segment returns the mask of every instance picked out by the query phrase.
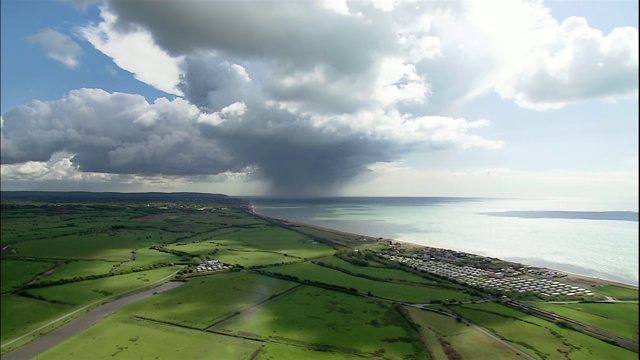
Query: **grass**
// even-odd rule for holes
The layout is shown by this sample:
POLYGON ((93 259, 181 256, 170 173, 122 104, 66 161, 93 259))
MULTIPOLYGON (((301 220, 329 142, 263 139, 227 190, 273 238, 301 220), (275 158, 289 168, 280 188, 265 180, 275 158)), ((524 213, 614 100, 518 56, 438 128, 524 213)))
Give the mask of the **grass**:
POLYGON ((225 227, 220 228, 206 231, 202 233, 191 236, 189 238, 180 240, 175 245, 185 244, 190 243, 196 243, 205 242, 215 238, 219 238, 225 235, 241 230, 241 228, 233 227, 225 227))
POLYGON ((353 355, 372 357, 384 355, 385 358, 400 359, 411 356, 416 359, 426 358, 417 338, 397 311, 391 305, 332 291, 304 286, 277 298, 217 326, 213 329, 234 334, 249 334, 265 339, 271 339, 314 350, 327 350, 353 355))
POLYGON ((243 272, 225 273, 193 278, 180 288, 142 300, 130 306, 130 312, 140 316, 203 329, 209 326, 215 321, 235 312, 241 311, 267 299, 271 296, 284 291, 296 285, 295 283, 251 274, 243 272))
POLYGON ((109 272, 114 266, 120 263, 103 261, 97 260, 99 261, 72 261, 63 265, 63 266, 59 268, 49 275, 43 278, 42 280, 55 280, 71 278, 78 276, 97 275, 110 273, 109 272))
POLYGON ((637 326, 638 324, 638 320, 639 308, 637 303, 579 303, 577 304, 566 304, 565 306, 582 311, 616 320, 633 324, 637 326))
POLYGON ((475 299, 472 296, 459 291, 428 287, 392 283, 377 281, 356 277, 339 271, 308 263, 299 264, 267 268, 266 271, 282 274, 296 276, 301 280, 317 281, 322 283, 336 285, 348 288, 355 288, 361 293, 365 294, 369 293, 382 298, 412 303, 428 303, 432 301, 443 301, 450 300, 463 301, 475 299))
POLYGON ((317 243, 298 233, 279 227, 270 226, 254 229, 244 229, 237 232, 227 234, 213 240, 230 240, 242 244, 246 247, 259 250, 276 251, 283 254, 291 255, 302 258, 314 258, 332 255, 335 250, 327 245, 317 243))
POLYGON ((639 293, 637 289, 631 289, 619 286, 611 285, 607 285, 605 286, 595 287, 590 290, 608 296, 613 297, 619 300, 639 300, 639 293))
POLYGON ((570 318, 596 328, 631 339, 638 339, 638 304, 621 304, 609 303, 587 304, 553 304, 533 303, 532 305, 543 310, 551 312, 566 317, 570 318))
POLYGON ((256 251, 244 251, 222 250, 211 257, 224 263, 231 264, 239 264, 246 267, 268 265, 273 265, 279 262, 299 261, 299 259, 289 257, 276 253, 256 251))
POLYGON ((431 353, 433 360, 448 360, 447 352, 452 356, 456 353, 463 359, 485 359, 489 360, 498 359, 521 359, 521 357, 497 341, 475 329, 462 323, 457 322, 454 318, 433 312, 410 307, 405 307, 412 320, 420 326, 420 333, 431 353))
POLYGON ((167 249, 180 251, 188 253, 194 255, 206 255, 212 252, 221 248, 221 245, 216 243, 212 241, 207 241, 205 242, 182 243, 165 246, 167 249))
POLYGON ((158 263, 170 263, 175 262, 180 260, 180 257, 175 255, 151 249, 145 248, 136 249, 135 260, 130 260, 125 262, 118 266, 117 266, 116 270, 128 270, 132 269, 146 266, 158 263))
POLYGON ((8 295, 2 295, 0 299, 1 316, 0 329, 1 338, 3 344, 8 341, 22 335, 43 325, 72 310, 72 306, 60 304, 54 304, 47 302, 10 294, 8 295))
POLYGON ((472 321, 496 334, 531 355, 539 359, 637 359, 637 354, 633 352, 597 339, 576 331, 562 328, 553 323, 495 303, 486 303, 484 304, 474 304, 450 307, 451 309, 464 318, 472 321))
POLYGON ((0 263, 0 268, 1 284, 0 288, 3 293, 20 287, 23 284, 33 279, 37 275, 46 271, 56 266, 56 264, 51 262, 25 261, 3 260, 0 263))
POLYGON ((303 359, 326 360, 362 359, 362 357, 335 351, 317 351, 297 346, 286 345, 277 343, 267 343, 257 359, 260 360, 298 360, 303 359))
POLYGON ((127 223, 127 217, 136 213, 121 208, 117 211, 101 209, 67 207, 63 208, 32 207, 20 209, 3 210, 2 219, 3 226, 1 231, 3 242, 8 242, 39 239, 47 239, 53 236, 70 235, 77 233, 83 233, 93 229, 108 229, 115 223, 127 223))
POLYGON ((161 279, 178 270, 173 267, 166 267, 157 269, 103 278, 94 280, 90 280, 40 288, 30 289, 26 292, 35 296, 41 296, 46 300, 64 303, 74 305, 86 305, 95 301, 108 298, 116 294, 135 289, 161 279))
POLYGON ((35 240, 16 243, 15 247, 20 255, 41 258, 89 259, 97 260, 128 261, 131 257, 131 251, 139 248, 148 247, 164 239, 168 239, 177 236, 173 233, 167 233, 160 230, 150 233, 146 230, 135 230, 124 229, 120 230, 112 230, 84 235, 72 235, 42 240, 35 240))
POLYGON ((110 316, 97 324, 63 342, 59 345, 39 355, 38 359, 46 360, 87 359, 249 359, 263 345, 258 342, 231 337, 200 331, 150 322, 130 319, 125 310, 123 313, 110 316))
MULTIPOLYGON (((89 358, 143 358, 304 359, 350 359, 354 358, 403 359, 493 358, 508 359, 514 354, 483 334, 448 317, 409 307, 399 307, 385 302, 243 271, 192 277, 184 286, 137 301, 39 356, 44 359, 89 358), (418 334, 429 347, 430 355, 422 348, 418 334), (409 326, 408 317, 420 326, 419 331, 409 326), (261 339, 261 341, 242 339, 242 335, 261 339)), ((411 303, 453 300, 461 301, 475 299, 466 293, 431 286, 430 281, 414 274, 372 263, 370 267, 359 267, 332 256, 335 251, 331 246, 311 240, 311 236, 324 237, 354 245, 361 249, 385 246, 382 242, 365 243, 342 236, 296 226, 307 235, 273 225, 233 209, 204 210, 148 207, 68 205, 2 209, 2 243, 16 241, 17 255, 2 255, 2 290, 10 290, 54 266, 55 262, 20 261, 7 259, 23 256, 72 260, 44 279, 51 280, 99 274, 176 261, 182 257, 149 249, 150 245, 161 245, 197 256, 210 256, 223 262, 247 267, 293 261, 301 263, 264 269, 307 280, 355 289, 362 295, 370 292, 377 297, 411 303), (388 280, 374 281, 305 262, 304 258, 322 261, 357 274, 388 280), (387 282, 401 280, 419 283, 414 285, 387 282)), ((438 306, 447 311, 453 310, 507 339, 538 359, 637 359, 637 354, 555 324, 497 304, 438 306)), ((43 301, 11 294, 2 296, 2 342, 9 341, 87 304, 110 300, 113 295, 149 284, 176 271, 175 266, 153 270, 28 290, 28 294, 49 300, 43 301)), ((637 334, 638 304, 581 304, 562 305, 561 310, 611 331, 637 334)), ((615 286, 606 286, 592 290, 622 299, 638 299, 638 291, 615 286)), ((39 334, 35 334, 2 349, 3 353, 29 341, 39 334)))
POLYGON ((354 274, 360 274, 377 278, 394 281, 404 281, 425 284, 434 284, 434 281, 422 277, 399 269, 384 268, 382 267, 358 266, 343 260, 335 256, 319 259, 318 261, 346 270, 354 274))

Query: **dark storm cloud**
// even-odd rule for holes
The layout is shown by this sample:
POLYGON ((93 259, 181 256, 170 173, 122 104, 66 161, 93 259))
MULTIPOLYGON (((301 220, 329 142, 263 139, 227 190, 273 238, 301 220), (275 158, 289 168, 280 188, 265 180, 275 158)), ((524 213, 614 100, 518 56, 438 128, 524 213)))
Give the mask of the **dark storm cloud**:
POLYGON ((395 36, 384 28, 358 17, 343 16, 322 7, 319 1, 302 1, 279 3, 264 1, 217 1, 161 2, 150 0, 135 1, 118 0, 109 2, 109 8, 118 15, 120 25, 125 29, 133 25, 138 25, 150 30, 156 43, 173 55, 191 54, 203 49, 215 49, 228 55, 254 59, 277 59, 280 67, 309 69, 316 65, 325 65, 338 74, 354 73, 368 69, 379 54, 395 46, 395 36))
MULTIPOLYGON (((429 32, 429 26, 418 27, 413 36, 420 45, 421 56, 409 61, 411 45, 399 45, 399 24, 392 24, 390 17, 368 5, 353 3, 353 11, 367 13, 361 16, 346 16, 325 9, 316 1, 285 2, 281 7, 271 2, 227 2, 109 1, 107 7, 111 18, 116 17, 120 33, 146 31, 162 49, 180 58, 181 75, 176 86, 185 96, 171 101, 161 98, 150 104, 141 96, 90 89, 75 90, 62 99, 51 102, 34 101, 4 114, 2 133, 2 164, 47 160, 60 151, 72 154, 71 162, 81 171, 99 173, 194 177, 252 170, 251 179, 259 178, 270 184, 274 192, 291 195, 326 195, 366 172, 373 163, 394 161, 410 151, 468 147, 499 148, 503 143, 467 133, 488 121, 474 122, 442 116, 421 116, 425 108, 410 108, 410 104, 426 104, 431 93, 425 71, 437 72, 437 67, 424 63, 440 50, 436 42, 416 38, 429 32)), ((454 64, 443 73, 434 75, 433 79, 446 79, 449 73, 457 73, 455 62, 440 58, 436 64, 454 64)), ((436 99, 443 104, 449 94, 442 88, 443 97, 436 99)), ((412 18, 410 9, 402 9, 407 21, 412 18)), ((112 49, 118 45, 115 40, 104 47, 112 49)), ((459 72, 457 79, 467 79, 466 73, 459 72)), ((453 96, 461 96, 460 85, 453 96)))
POLYGON ((125 94, 110 94, 94 89, 81 89, 56 102, 35 102, 19 107, 5 115, 2 131, 2 164, 8 164, 29 161, 45 161, 58 152, 64 151, 74 154, 72 161, 81 171, 123 174, 162 175, 188 175, 217 174, 229 171, 239 171, 248 166, 257 167, 261 176, 273 185, 275 191, 282 193, 326 193, 335 186, 363 171, 367 164, 388 159, 387 143, 377 143, 373 152, 366 144, 344 135, 330 135, 296 121, 294 117, 282 110, 266 108, 248 113, 245 120, 226 119, 225 123, 215 126, 198 121, 203 115, 194 107, 179 99, 172 102, 165 100, 148 105, 142 97, 125 94))
POLYGON ((195 56, 190 56, 185 59, 184 72, 177 87, 184 93, 186 98, 193 104, 204 110, 214 112, 234 103, 258 96, 257 89, 250 85, 245 70, 239 65, 230 63, 212 54, 202 54, 195 56))
POLYGON ((475 125, 459 119, 434 118, 396 119, 398 130, 392 131, 392 126, 384 122, 386 115, 369 116, 365 120, 355 117, 317 117, 297 115, 276 106, 257 103, 245 106, 235 103, 211 114, 202 113, 197 107, 181 99, 170 101, 162 98, 150 105, 141 96, 118 93, 110 94, 98 89, 82 89, 71 91, 67 97, 53 102, 34 101, 13 110, 3 116, 2 139, 2 164, 49 160, 55 153, 64 152, 73 154, 71 161, 81 171, 97 173, 184 176, 212 175, 256 169, 251 178, 260 178, 269 183, 275 192, 282 194, 327 194, 366 171, 368 166, 374 163, 394 160, 407 151, 422 146, 459 147, 471 142, 471 146, 492 146, 464 133, 475 125), (402 126, 410 127, 397 135, 402 126))

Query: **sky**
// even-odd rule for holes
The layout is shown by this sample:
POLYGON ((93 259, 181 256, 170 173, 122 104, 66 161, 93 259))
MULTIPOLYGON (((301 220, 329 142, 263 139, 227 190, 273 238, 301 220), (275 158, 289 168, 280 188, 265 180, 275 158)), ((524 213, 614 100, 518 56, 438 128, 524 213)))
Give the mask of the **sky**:
POLYGON ((432 1, 362 0, 274 1, 34 0, 2 0, 1 5, 1 190, 114 191, 185 191, 264 196, 451 196, 579 199, 618 204, 618 209, 638 210, 638 1, 621 0, 561 1, 488 0, 432 1))

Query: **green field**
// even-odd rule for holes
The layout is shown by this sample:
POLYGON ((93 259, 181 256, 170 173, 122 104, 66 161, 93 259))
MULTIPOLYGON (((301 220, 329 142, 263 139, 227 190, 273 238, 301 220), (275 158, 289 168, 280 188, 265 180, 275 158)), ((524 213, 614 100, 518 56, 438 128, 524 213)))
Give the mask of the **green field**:
POLYGON ((415 359, 426 358, 417 337, 399 313, 391 305, 340 293, 307 286, 303 286, 288 294, 277 298, 217 326, 212 329, 231 333, 252 335, 264 339, 276 339, 281 342, 317 350, 325 349, 350 355, 359 355, 367 357, 382 356, 393 359, 400 359, 410 356, 415 359))
POLYGON ((363 359, 359 356, 346 354, 342 352, 326 350, 322 351, 317 351, 293 345, 286 345, 279 343, 274 343, 268 342, 264 347, 262 352, 257 359, 260 360, 296 360, 305 359, 324 360, 363 359))
POLYGON ((213 240, 228 240, 235 241, 250 249, 274 251, 284 254, 295 256, 301 258, 313 258, 331 255, 334 253, 334 249, 326 245, 318 243, 301 234, 282 228, 270 226, 256 229, 245 229, 224 235, 218 236, 213 240))
POLYGON ((553 323, 495 303, 484 303, 449 307, 457 314, 487 329, 531 355, 539 359, 637 359, 638 354, 573 330, 562 328, 553 323))
POLYGON ((412 320, 420 326, 420 332, 421 336, 429 348, 432 360, 448 360, 447 353, 453 358, 456 354, 462 359, 469 359, 471 360, 482 359, 490 360, 495 359, 521 359, 521 357, 497 341, 482 333, 472 327, 456 321, 454 318, 433 312, 409 307, 405 307, 412 320))
POLYGON ((177 235, 175 233, 156 231, 150 234, 145 230, 110 230, 103 233, 96 233, 84 235, 71 235, 42 240, 34 240, 21 242, 15 245, 19 255, 39 258, 108 260, 113 261, 127 261, 131 259, 131 251, 140 248, 147 247, 163 240, 167 240, 177 235))
POLYGON ((49 301, 53 301, 73 305, 86 305, 93 302, 111 297, 121 293, 143 287, 168 276, 177 271, 179 269, 172 267, 166 267, 157 269, 127 274, 77 282, 60 285, 31 289, 25 291, 29 294, 36 296, 40 296, 49 301))
POLYGON ((180 257, 176 255, 158 251, 153 249, 144 248, 140 248, 135 250, 135 260, 131 259, 119 265, 114 268, 115 271, 125 271, 133 269, 161 263, 169 264, 175 262, 182 260, 180 257))
POLYGON ((361 293, 366 294, 370 293, 375 296, 381 297, 387 299, 413 303, 428 303, 432 301, 442 301, 453 300, 460 301, 473 300, 474 297, 459 291, 437 288, 422 286, 412 286, 403 284, 375 281, 354 276, 335 270, 309 263, 299 264, 267 268, 264 270, 279 274, 284 274, 298 277, 301 280, 317 281, 322 283, 357 289, 361 293))
POLYGON ((49 262, 27 261, 22 261, 4 260, 0 261, 1 291, 3 293, 10 290, 18 288, 23 284, 33 279, 37 275, 57 266, 56 263, 49 262))
POLYGON ((2 340, 2 344, 39 327, 65 314, 73 309, 70 305, 56 304, 40 300, 14 295, 2 295, 0 299, 0 305, 2 318, 0 330, 2 340))
POLYGON ((285 256, 278 253, 255 251, 247 251, 223 250, 212 256, 214 258, 224 263, 231 264, 239 264, 246 267, 254 266, 273 265, 279 262, 299 261, 299 259, 285 256))
POLYGON ((397 269, 381 267, 366 266, 366 267, 355 265, 334 256, 323 258, 317 261, 346 270, 357 275, 363 275, 390 281, 401 281, 425 284, 434 284, 435 282, 412 273, 397 269))
POLYGON ((92 260, 90 261, 71 261, 62 265, 52 273, 41 279, 42 281, 74 278, 82 273, 82 276, 93 275, 107 274, 116 266, 120 264, 120 262, 110 262, 98 260, 92 260))
POLYGON ((188 253, 194 255, 206 255, 221 248, 221 245, 216 243, 212 241, 206 241, 202 242, 180 243, 166 246, 167 249, 179 251, 188 253))
POLYGON ((616 320, 633 324, 638 326, 638 320, 639 308, 637 303, 580 303, 576 304, 567 304, 564 306, 571 308, 616 320))
MULTIPOLYGON (((372 260, 400 249, 379 241, 361 241, 359 237, 259 219, 236 208, 207 204, 123 203, 115 204, 18 205, 3 206, 1 234, 3 246, 10 245, 2 254, 2 344, 6 343, 66 315, 73 315, 2 348, 4 354, 100 304, 177 276, 187 283, 174 289, 137 300, 37 357, 44 359, 274 359, 430 359, 434 360, 485 359, 516 359, 517 355, 499 342, 457 319, 407 305, 432 303, 429 308, 456 313, 490 331, 538 359, 636 359, 638 354, 571 329, 495 303, 473 304, 476 291, 434 281, 372 260), (235 268, 213 272, 196 272, 196 265, 207 258, 218 260, 235 268), (369 261, 369 266, 359 266, 336 257, 335 253, 369 261), (32 286, 24 284, 47 270, 54 270, 32 286)), ((535 304, 541 308, 632 339, 638 340, 638 303, 577 303, 561 305, 535 304)), ((621 299, 638 299, 638 291, 616 286, 605 286, 592 290, 621 299)))
POLYGON ((58 359, 62 360, 73 359, 250 359, 253 353, 260 349, 263 343, 173 326, 131 319, 124 310, 122 314, 111 315, 97 325, 89 328, 50 350, 39 355, 37 359, 58 359))
POLYGON ((631 289, 619 286, 609 285, 603 286, 595 287, 591 289, 594 292, 600 293, 607 296, 610 296, 619 300, 639 300, 639 293, 637 289, 631 289))
POLYGON ((169 322, 203 329, 225 316, 245 309, 267 299, 272 295, 280 293, 293 287, 295 283, 242 272, 236 273, 225 273, 193 278, 180 288, 139 301, 129 307, 129 311, 134 314, 145 317, 169 322))
POLYGON ((638 340, 638 304, 610 303, 561 304, 532 303, 532 305, 543 310, 576 320, 590 326, 601 329, 626 338, 638 340))

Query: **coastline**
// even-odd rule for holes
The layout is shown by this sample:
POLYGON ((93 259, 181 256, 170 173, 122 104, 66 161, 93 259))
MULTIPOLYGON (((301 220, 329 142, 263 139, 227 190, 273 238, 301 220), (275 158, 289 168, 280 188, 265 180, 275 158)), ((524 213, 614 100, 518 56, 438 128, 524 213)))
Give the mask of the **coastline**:
MULTIPOLYGON (((631 284, 569 272, 546 267, 542 267, 524 264, 528 266, 555 271, 567 275, 558 279, 559 281, 588 288, 594 286, 604 286, 609 285, 623 287, 639 291, 640 287, 637 285, 631 284)), ((381 238, 328 228, 316 225, 283 219, 269 216, 256 212, 253 204, 250 204, 247 211, 258 217, 288 226, 294 226, 305 227, 330 233, 337 235, 358 238, 364 238, 370 240, 377 241, 381 240, 381 238)), ((397 243, 417 248, 437 248, 404 240, 392 239, 382 239, 391 241, 397 243)), ((455 249, 445 249, 456 251, 455 249)), ((511 261, 500 259, 507 262, 511 261)))

